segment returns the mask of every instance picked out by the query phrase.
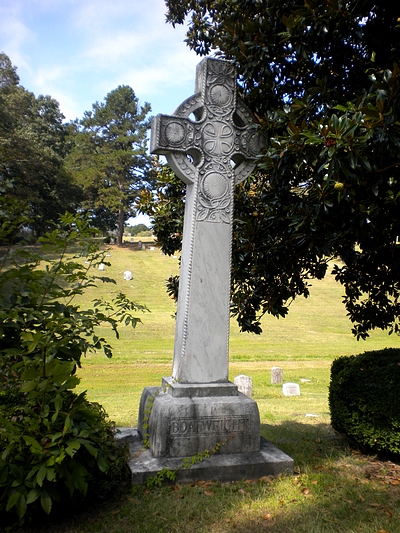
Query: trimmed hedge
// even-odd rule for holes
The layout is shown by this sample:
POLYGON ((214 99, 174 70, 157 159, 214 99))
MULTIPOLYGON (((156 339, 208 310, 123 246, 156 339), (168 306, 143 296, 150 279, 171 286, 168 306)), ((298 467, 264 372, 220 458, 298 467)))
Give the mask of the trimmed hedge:
POLYGON ((331 368, 331 380, 329 390, 329 402, 332 426, 336 431, 349 437, 359 445, 372 452, 381 452, 400 455, 400 349, 389 349, 367 352, 354 356, 342 357, 334 361, 331 368))

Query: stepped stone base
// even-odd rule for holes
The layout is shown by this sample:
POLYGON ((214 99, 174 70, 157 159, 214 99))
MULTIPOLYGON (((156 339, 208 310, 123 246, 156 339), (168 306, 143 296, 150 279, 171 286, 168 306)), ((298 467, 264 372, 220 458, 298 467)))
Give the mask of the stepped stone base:
POLYGON ((268 475, 293 472, 293 460, 273 445, 260 437, 260 421, 258 407, 255 401, 239 392, 237 386, 229 382, 205 384, 182 384, 174 382, 171 378, 163 378, 162 387, 146 387, 142 395, 139 410, 139 421, 137 429, 120 429, 116 440, 129 443, 131 457, 129 464, 132 474, 132 484, 139 484, 163 469, 176 471, 177 481, 186 482, 205 480, 230 481, 245 479, 255 479, 268 475), (204 455, 207 449, 211 455, 188 468, 183 467, 187 458, 190 464, 193 456, 204 455), (151 448, 145 449, 143 443, 144 439, 151 448))
POLYGON ((216 454, 197 463, 188 468, 181 468, 183 461, 183 457, 154 457, 148 449, 144 450, 142 441, 137 429, 126 428, 121 429, 117 439, 122 442, 128 442, 129 444, 131 458, 129 464, 132 475, 132 485, 145 483, 147 478, 155 475, 164 468, 176 471, 176 481, 183 483, 212 480, 221 482, 238 481, 248 479, 257 479, 261 477, 271 475, 275 476, 282 473, 293 474, 294 460, 265 439, 260 438, 260 448, 259 452, 246 453, 216 454))

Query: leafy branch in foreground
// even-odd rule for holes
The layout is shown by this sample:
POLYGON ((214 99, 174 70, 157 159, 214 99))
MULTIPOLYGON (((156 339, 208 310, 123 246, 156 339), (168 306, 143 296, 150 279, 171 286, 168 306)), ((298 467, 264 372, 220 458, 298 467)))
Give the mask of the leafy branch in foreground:
POLYGON ((126 473, 126 452, 115 444, 113 425, 100 405, 87 401, 85 392, 78 395, 72 391, 80 381, 75 372, 86 352, 102 349, 107 357, 112 357, 112 348, 106 339, 95 334, 97 326, 108 324, 118 337, 118 326, 122 324, 134 326, 141 320, 135 314, 147 308, 130 301, 121 292, 111 302, 95 299, 93 309, 81 309, 75 298, 98 282, 116 283, 110 279, 93 275, 93 267, 105 261, 105 254, 93 238, 94 234, 87 219, 65 214, 55 229, 39 239, 40 245, 35 249, 20 247, 8 250, 0 263, 0 514, 6 513, 8 518, 17 515, 19 523, 40 513, 50 513, 54 505, 69 500, 76 504, 83 497, 103 495, 119 486, 126 473))

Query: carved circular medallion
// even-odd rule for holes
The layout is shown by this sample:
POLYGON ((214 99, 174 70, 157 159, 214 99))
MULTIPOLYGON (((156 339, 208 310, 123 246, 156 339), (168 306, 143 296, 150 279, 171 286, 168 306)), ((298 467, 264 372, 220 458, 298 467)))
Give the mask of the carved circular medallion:
POLYGON ((202 187, 205 195, 210 199, 217 199, 223 197, 227 193, 229 185, 227 178, 222 174, 215 172, 209 172, 204 178, 203 185, 202 187))
POLYGON ((249 137, 248 144, 249 150, 252 156, 256 157, 257 156, 261 154, 263 148, 265 148, 266 143, 266 139, 265 135, 261 134, 260 132, 256 131, 249 137))
POLYGON ((211 103, 215 105, 221 106, 221 107, 226 105, 231 101, 232 97, 232 93, 228 88, 220 84, 218 84, 211 87, 209 94, 211 103))
POLYGON ((173 144, 179 144, 184 140, 185 134, 185 130, 181 123, 175 122, 169 122, 165 130, 165 134, 168 141, 173 144))

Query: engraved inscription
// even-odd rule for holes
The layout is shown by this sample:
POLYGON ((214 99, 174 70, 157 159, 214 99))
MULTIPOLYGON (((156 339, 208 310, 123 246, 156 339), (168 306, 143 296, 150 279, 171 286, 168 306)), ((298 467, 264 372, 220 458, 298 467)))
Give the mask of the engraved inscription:
POLYGON ((228 417, 204 417, 197 419, 183 417, 170 420, 169 433, 174 438, 188 438, 192 436, 206 436, 212 434, 230 435, 248 430, 250 427, 250 417, 248 416, 233 415, 228 417))

